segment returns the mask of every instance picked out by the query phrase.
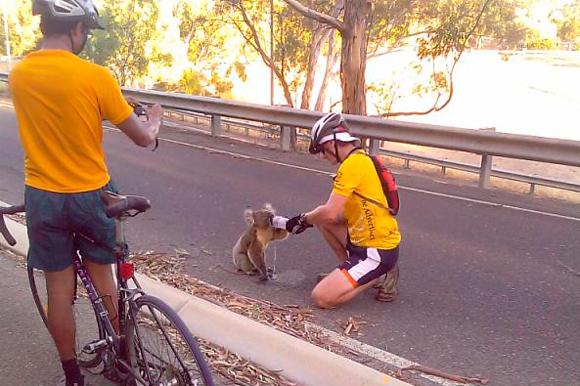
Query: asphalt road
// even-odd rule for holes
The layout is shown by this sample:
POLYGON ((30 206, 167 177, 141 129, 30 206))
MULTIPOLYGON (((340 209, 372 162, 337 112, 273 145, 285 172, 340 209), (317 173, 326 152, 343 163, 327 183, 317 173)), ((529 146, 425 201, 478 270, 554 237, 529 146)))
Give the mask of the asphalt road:
MULTIPOLYGON (((353 315, 363 320, 361 341, 419 363, 453 373, 489 377, 492 385, 521 385, 580 386, 580 275, 580 214, 579 205, 491 190, 482 190, 442 178, 397 170, 403 203, 399 221, 402 230, 400 295, 393 304, 375 302, 370 291, 341 309, 329 311, 316 310, 316 322, 328 328, 340 331, 339 323, 353 315), (576 220, 550 215, 573 216, 576 220)), ((276 264, 277 280, 258 285, 255 278, 232 274, 231 248, 244 228, 242 213, 246 205, 256 209, 266 202, 272 203, 280 214, 292 215, 309 210, 327 199, 332 184, 328 175, 259 160, 242 158, 165 141, 155 153, 135 147, 120 133, 108 132, 104 135, 107 159, 111 174, 123 192, 143 194, 153 201, 153 209, 129 223, 127 235, 134 250, 156 250, 172 252, 176 247, 190 251, 188 272, 206 281, 224 286, 240 293, 282 304, 311 305, 310 294, 317 273, 330 271, 337 263, 314 230, 276 244, 268 251, 269 265, 276 264)), ((0 112, 0 200, 16 203, 22 201, 23 185, 22 158, 13 111, 4 107, 0 112)), ((224 139, 216 140, 203 135, 167 130, 161 136, 173 140, 324 171, 334 169, 321 161, 305 155, 281 152, 224 139)))
MULTIPOLYGON (((62 378, 63 372, 54 344, 37 311, 31 295, 26 271, 23 266, 0 249, 0 294, 0 333, 1 339, 0 348, 0 386, 53 386, 62 378)), ((91 322, 91 314, 77 315, 77 322, 80 327, 76 330, 80 341, 92 339, 81 326, 89 326, 91 322)), ((92 374, 85 372, 85 376, 91 386, 116 386, 116 384, 107 380, 101 375, 92 374)), ((39 285, 39 291, 43 291, 43 287, 39 285)))

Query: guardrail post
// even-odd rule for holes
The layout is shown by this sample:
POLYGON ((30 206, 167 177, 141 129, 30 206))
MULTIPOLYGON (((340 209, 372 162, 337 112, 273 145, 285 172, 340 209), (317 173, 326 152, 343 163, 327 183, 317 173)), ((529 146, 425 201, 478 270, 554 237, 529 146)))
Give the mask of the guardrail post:
MULTIPOLYGON (((493 156, 486 154, 482 154, 480 171, 479 182, 478 186, 481 188, 489 188, 490 184, 490 180, 492 165, 493 156)), ((497 128, 493 127, 489 127, 485 128, 479 129, 483 131, 488 131, 495 132, 497 128)))
POLYGON ((289 151, 291 148, 291 128, 287 126, 281 126, 280 128, 281 132, 280 139, 280 145, 282 150, 285 151, 289 151))
POLYGON ((488 188, 489 186, 491 173, 492 163, 493 156, 486 154, 482 154, 479 181, 478 187, 483 188, 488 188))
POLYGON ((369 152, 371 156, 374 156, 379 154, 380 148, 380 143, 381 141, 377 139, 371 139, 370 141, 369 148, 369 152))
POLYGON ((212 136, 217 137, 221 136, 221 116, 217 115, 212 115, 211 120, 211 132, 212 136))

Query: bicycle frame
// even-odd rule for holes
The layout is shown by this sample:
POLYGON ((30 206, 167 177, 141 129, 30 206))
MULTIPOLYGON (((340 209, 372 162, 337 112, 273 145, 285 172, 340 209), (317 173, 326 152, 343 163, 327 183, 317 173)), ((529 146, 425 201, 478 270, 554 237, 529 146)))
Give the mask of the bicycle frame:
MULTIPOLYGON (((83 350, 87 349, 91 352, 97 352, 109 346, 113 347, 115 356, 123 366, 128 373, 141 383, 146 384, 125 360, 123 355, 121 342, 126 333, 128 312, 133 315, 131 304, 135 296, 144 294, 140 285, 134 275, 134 267, 132 263, 128 263, 129 249, 124 236, 124 221, 129 215, 123 214, 115 220, 116 235, 115 246, 112 251, 117 261, 115 269, 115 277, 117 281, 117 290, 118 300, 116 317, 119 322, 119 335, 115 331, 111 318, 102 300, 109 295, 99 296, 86 269, 79 256, 77 255, 74 262, 75 272, 81 280, 102 327, 105 333, 105 339, 87 345, 83 350), (129 288, 128 282, 130 278, 135 283, 136 289, 129 288)), ((95 244, 99 243, 81 234, 79 235, 95 244)), ((142 350, 140 339, 136 338, 140 350, 142 350)))
MULTIPOLYGON (((114 273, 118 298, 116 314, 111 319, 104 301, 110 294, 99 295, 78 252, 73 261, 75 282, 73 302, 78 300, 76 279, 80 278, 96 317, 99 338, 86 344, 78 354, 88 354, 88 359, 79 355, 79 365, 82 362, 86 368, 93 368, 105 363, 105 375, 109 374, 132 386, 157 384, 160 375, 172 373, 172 364, 157 363, 163 360, 163 355, 158 356, 147 347, 147 336, 141 329, 140 316, 144 316, 149 320, 154 321, 175 357, 184 371, 185 380, 191 380, 191 369, 179 352, 178 346, 170 332, 163 326, 166 319, 181 338, 191 356, 189 359, 196 364, 195 372, 196 376, 195 385, 200 378, 207 385, 214 386, 211 373, 194 338, 177 314, 165 303, 159 299, 146 294, 135 277, 133 264, 128 262, 129 248, 124 235, 125 220, 147 210, 139 211, 141 202, 136 201, 134 206, 119 214, 115 212, 115 244, 113 248, 79 233, 75 237, 81 237, 94 244, 106 249, 114 255, 116 262, 114 273), (117 317, 119 327, 117 332, 113 322, 117 317), (129 286, 130 279, 135 283, 129 286)), ((34 277, 34 269, 29 265, 28 272, 32 294, 41 317, 48 329, 46 304, 39 295, 34 277)), ((3 215, 25 211, 22 205, 17 207, 0 208, 0 220, 3 220, 3 215)), ((13 245, 15 241, 11 236, 3 221, 0 221, 0 233, 13 245)), ((172 378, 167 384, 172 384, 178 380, 172 378)))

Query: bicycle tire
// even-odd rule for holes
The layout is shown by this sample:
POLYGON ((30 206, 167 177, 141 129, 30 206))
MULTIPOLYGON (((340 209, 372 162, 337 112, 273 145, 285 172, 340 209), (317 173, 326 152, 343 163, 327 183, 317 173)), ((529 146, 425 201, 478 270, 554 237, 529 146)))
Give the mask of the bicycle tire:
POLYGON ((132 368, 138 371, 140 375, 149 385, 168 384, 183 386, 214 386, 212 375, 197 342, 181 318, 164 301, 149 295, 143 295, 136 299, 132 305, 128 320, 126 334, 126 341, 129 357, 129 362, 132 368), (154 347, 148 343, 152 340, 157 341, 158 344, 166 344, 165 350, 156 352, 154 347), (172 359, 168 356, 178 356, 172 359))
MULTIPOLYGON (((40 293, 35 277, 34 268, 30 266, 27 267, 29 283, 33 299, 37 309, 46 328, 49 330, 48 325, 48 319, 47 315, 48 305, 44 292, 40 293)), ((89 300, 86 297, 84 302, 77 299, 73 304, 73 314, 76 322, 78 316, 86 312, 90 308, 95 315, 95 321, 98 332, 98 337, 96 334, 91 337, 95 340, 104 338, 104 330, 98 317, 89 300)), ((100 365, 103 360, 103 355, 99 353, 92 355, 82 353, 82 347, 78 341, 78 334, 77 334, 75 346, 77 357, 77 361, 80 367, 89 369, 100 365)), ((81 328, 85 334, 86 332, 92 329, 92 326, 85 326, 85 328, 81 328)), ((90 332, 91 336, 95 332, 90 332)))

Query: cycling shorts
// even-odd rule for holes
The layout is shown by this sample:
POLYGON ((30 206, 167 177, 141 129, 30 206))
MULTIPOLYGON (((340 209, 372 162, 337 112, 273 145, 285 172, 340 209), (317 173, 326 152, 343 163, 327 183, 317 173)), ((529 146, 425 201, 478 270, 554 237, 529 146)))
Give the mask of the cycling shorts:
POLYGON ((348 240, 347 245, 348 256, 344 263, 337 268, 342 271, 353 286, 355 288, 378 278, 393 269, 397 263, 399 252, 399 246, 389 250, 356 246, 348 240))

